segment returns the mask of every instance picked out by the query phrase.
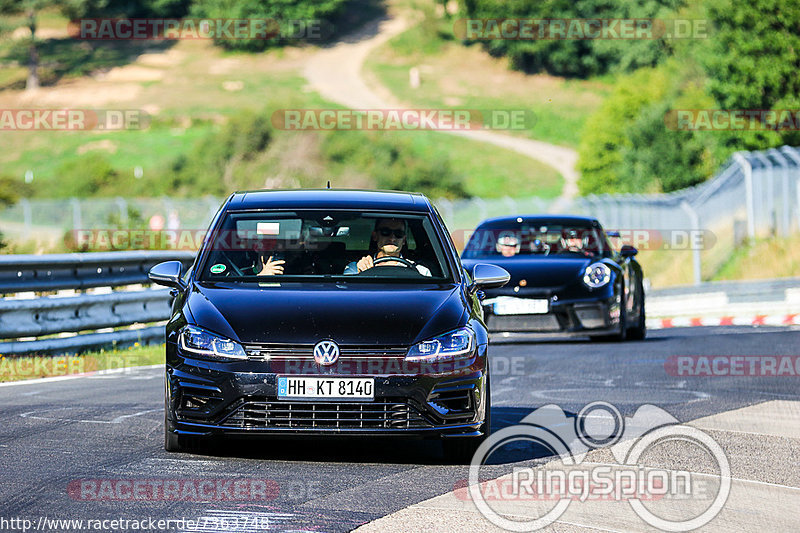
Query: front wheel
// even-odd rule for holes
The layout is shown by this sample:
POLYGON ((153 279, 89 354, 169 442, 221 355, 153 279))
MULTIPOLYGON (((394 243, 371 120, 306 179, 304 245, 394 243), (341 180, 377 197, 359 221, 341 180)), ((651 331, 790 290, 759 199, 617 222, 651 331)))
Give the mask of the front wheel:
POLYGON ((184 451, 184 447, 182 444, 180 435, 173 432, 167 416, 166 410, 165 409, 164 426, 164 449, 168 452, 180 452, 184 451))
POLYGON ((640 283, 639 287, 641 298, 639 308, 639 317, 636 326, 629 329, 626 337, 631 340, 644 340, 646 336, 646 327, 645 302, 643 288, 640 283))

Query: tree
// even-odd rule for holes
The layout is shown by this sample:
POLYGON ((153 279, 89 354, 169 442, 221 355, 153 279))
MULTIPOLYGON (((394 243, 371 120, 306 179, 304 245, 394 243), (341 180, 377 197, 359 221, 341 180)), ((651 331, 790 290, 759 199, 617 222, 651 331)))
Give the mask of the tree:
MULTIPOLYGON (((191 12, 194 17, 214 19, 219 18, 248 19, 270 19, 275 21, 280 25, 282 30, 293 29, 284 27, 284 23, 291 21, 305 22, 310 21, 319 21, 323 23, 328 23, 335 17, 341 13, 347 0, 195 0, 191 12)), ((229 49, 235 49, 247 51, 261 51, 272 45, 285 42, 284 36, 279 36, 275 39, 250 38, 244 39, 216 38, 214 43, 229 49)))
POLYGON ((26 24, 30 31, 30 38, 28 60, 28 67, 29 71, 26 86, 26 90, 34 90, 38 88, 40 84, 38 69, 39 65, 39 55, 36 43, 37 13, 43 8, 60 3, 55 0, 0 0, 0 15, 15 15, 24 14, 26 18, 26 24))
MULTIPOLYGON (((722 109, 754 109, 759 110, 782 109, 797 109, 800 105, 800 39, 800 3, 777 0, 756 0, 745 2, 730 0, 707 0, 707 15, 713 25, 713 35, 697 53, 709 77, 708 89, 722 109)), ((760 149, 779 144, 797 144, 800 140, 797 132, 782 132, 778 135, 771 132, 738 132, 727 136, 725 143, 740 149, 760 149)))

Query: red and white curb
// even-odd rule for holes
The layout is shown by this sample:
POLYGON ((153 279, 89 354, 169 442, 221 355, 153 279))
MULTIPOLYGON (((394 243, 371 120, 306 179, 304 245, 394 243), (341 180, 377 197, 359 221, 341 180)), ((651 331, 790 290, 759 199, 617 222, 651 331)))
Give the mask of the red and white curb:
POLYGON ((647 320, 647 327, 650 329, 660 329, 676 327, 728 326, 781 326, 800 325, 800 313, 782 314, 769 315, 763 314, 732 316, 706 317, 687 317, 653 318, 647 320))

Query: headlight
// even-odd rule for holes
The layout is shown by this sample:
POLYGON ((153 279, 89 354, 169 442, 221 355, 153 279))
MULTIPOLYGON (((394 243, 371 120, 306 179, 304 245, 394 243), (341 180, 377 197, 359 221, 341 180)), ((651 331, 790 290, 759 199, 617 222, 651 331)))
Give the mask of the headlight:
POLYGON ((417 362, 429 362, 448 361, 470 357, 475 343, 475 336, 473 331, 467 327, 463 327, 428 340, 422 342, 415 345, 410 348, 406 357, 406 361, 417 362))
POLYGON ((605 263, 594 263, 586 268, 583 278, 584 284, 591 288, 599 288, 609 283, 611 276, 611 270, 605 263))
POLYGON ((190 326, 186 325, 179 333, 179 344, 181 349, 189 353, 199 355, 207 358, 224 360, 235 359, 248 359, 244 349, 239 343, 212 333, 195 326, 190 326))

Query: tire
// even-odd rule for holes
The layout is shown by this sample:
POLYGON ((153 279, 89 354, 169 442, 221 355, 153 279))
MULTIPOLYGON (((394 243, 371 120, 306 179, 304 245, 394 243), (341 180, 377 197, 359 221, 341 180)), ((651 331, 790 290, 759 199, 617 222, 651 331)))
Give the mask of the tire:
POLYGON ((491 432, 491 401, 490 380, 487 373, 485 392, 485 412, 484 421, 481 427, 482 436, 478 437, 462 438, 453 438, 442 440, 442 447, 445 460, 451 464, 469 464, 478 448, 488 437, 491 432))
POLYGON ((168 452, 183 452, 185 447, 184 446, 181 437, 173 432, 171 425, 168 420, 166 409, 165 408, 164 427, 164 449, 168 452))
POLYGON ((645 301, 643 287, 640 281, 638 288, 641 295, 639 310, 639 317, 637 326, 629 329, 626 337, 631 340, 644 340, 646 336, 646 326, 645 305, 645 301))

